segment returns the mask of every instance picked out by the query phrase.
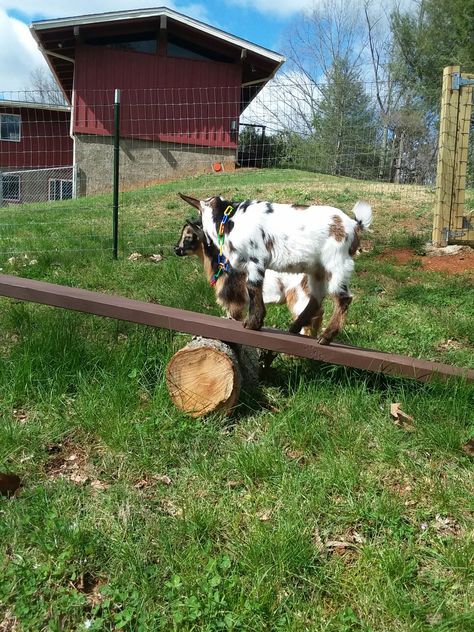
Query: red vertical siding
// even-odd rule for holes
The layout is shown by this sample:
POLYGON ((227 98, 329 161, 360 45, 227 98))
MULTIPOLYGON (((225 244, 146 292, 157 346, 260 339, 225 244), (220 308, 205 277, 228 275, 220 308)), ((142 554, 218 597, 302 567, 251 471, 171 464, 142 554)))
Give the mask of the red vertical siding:
POLYGON ((69 135, 70 129, 70 112, 8 106, 0 104, 0 114, 13 114, 21 116, 21 137, 19 142, 14 141, 0 140, 0 168, 40 168, 70 166, 73 162, 73 142, 69 135))
POLYGON ((113 127, 113 101, 115 88, 121 89, 121 136, 204 146, 235 148, 235 140, 230 133, 231 120, 239 118, 241 70, 240 65, 160 56, 93 46, 82 45, 77 48, 75 67, 75 89, 74 132, 101 135, 111 135, 113 127))

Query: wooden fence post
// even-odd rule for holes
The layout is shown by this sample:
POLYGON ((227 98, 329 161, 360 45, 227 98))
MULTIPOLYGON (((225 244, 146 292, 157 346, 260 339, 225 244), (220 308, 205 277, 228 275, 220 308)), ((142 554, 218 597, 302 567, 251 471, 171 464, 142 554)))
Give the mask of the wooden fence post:
POLYGON ((451 215, 453 208, 453 195, 455 184, 455 163, 459 100, 459 90, 452 90, 452 74, 460 72, 460 66, 449 66, 444 68, 443 77, 440 124, 436 187, 436 202, 432 236, 433 246, 446 246, 450 227, 451 215))
MULTIPOLYGON (((462 241, 468 237, 467 230, 467 226, 464 226, 466 178, 467 170, 469 141, 474 84, 465 84, 460 89, 456 149, 456 159, 454 175, 454 186, 453 201, 451 221, 451 229, 459 233, 459 239, 455 238, 455 241, 462 241)), ((470 80, 474 79, 474 75, 462 73, 461 78, 470 80)))

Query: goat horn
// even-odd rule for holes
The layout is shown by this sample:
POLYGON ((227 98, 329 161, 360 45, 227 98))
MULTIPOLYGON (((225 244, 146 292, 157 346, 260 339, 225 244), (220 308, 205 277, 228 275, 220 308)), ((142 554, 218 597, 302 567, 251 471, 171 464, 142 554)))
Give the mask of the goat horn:
POLYGON ((201 204, 199 200, 195 198, 186 195, 179 192, 178 195, 186 202, 195 208, 199 210, 201 210, 201 204))

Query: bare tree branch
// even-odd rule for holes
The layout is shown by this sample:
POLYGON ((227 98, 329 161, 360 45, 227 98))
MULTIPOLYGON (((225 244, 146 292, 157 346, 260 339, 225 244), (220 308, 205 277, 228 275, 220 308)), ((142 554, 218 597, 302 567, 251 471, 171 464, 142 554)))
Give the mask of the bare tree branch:
POLYGON ((38 66, 30 72, 29 84, 25 89, 25 100, 54 105, 67 105, 65 98, 59 86, 51 73, 42 66, 38 66))

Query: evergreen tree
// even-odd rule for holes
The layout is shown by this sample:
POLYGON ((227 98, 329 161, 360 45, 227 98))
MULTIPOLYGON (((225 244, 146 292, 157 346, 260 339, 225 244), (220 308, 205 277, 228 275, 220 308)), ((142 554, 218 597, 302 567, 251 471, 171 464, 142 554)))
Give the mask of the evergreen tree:
POLYGON ((417 12, 406 12, 396 11, 392 14, 391 25, 396 44, 395 61, 400 72, 400 80, 410 89, 421 98, 421 103, 424 110, 436 116, 439 109, 443 68, 450 65, 460 65, 465 72, 474 72, 474 0, 423 0, 419 3, 417 12))
POLYGON ((346 58, 336 58, 328 72, 321 88, 321 97, 314 119, 314 147, 316 168, 327 173, 356 177, 376 177, 378 161, 377 122, 374 108, 369 97, 364 90, 363 84, 357 71, 351 66, 346 58))

